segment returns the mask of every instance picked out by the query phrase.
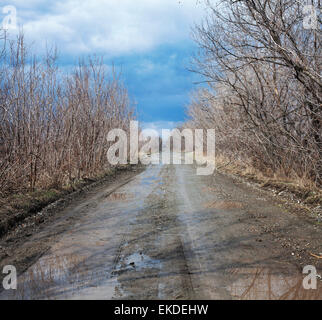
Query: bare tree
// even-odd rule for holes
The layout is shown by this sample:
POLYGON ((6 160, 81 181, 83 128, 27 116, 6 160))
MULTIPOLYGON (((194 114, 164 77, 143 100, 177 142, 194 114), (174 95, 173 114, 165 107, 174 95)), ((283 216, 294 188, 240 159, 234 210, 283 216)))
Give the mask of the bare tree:
MULTIPOLYGON (((236 1, 224 0, 215 5, 207 1, 209 13, 204 22, 195 29, 195 39, 201 49, 199 56, 195 56, 195 70, 204 76, 210 87, 205 100, 204 93, 197 94, 197 101, 193 102, 189 110, 193 120, 205 123, 209 126, 217 126, 217 134, 222 134, 221 150, 234 150, 238 156, 246 158, 262 170, 281 170, 288 175, 292 172, 302 176, 306 175, 320 185, 322 176, 321 167, 321 119, 322 115, 321 104, 321 55, 320 32, 321 21, 318 17, 318 28, 309 30, 303 28, 303 3, 284 0, 242 0, 236 1), (224 125, 217 123, 219 117, 224 125), (224 137, 233 137, 229 142, 224 137)), ((310 4, 320 8, 320 1, 310 1, 310 4)))
POLYGON ((21 34, 16 41, 7 41, 0 68, 1 79, 0 86, 1 119, 0 126, 0 177, 1 193, 5 195, 10 192, 48 188, 61 188, 78 180, 94 177, 103 173, 110 168, 106 155, 110 143, 106 139, 108 131, 115 127, 128 130, 130 120, 134 118, 134 107, 120 78, 114 71, 108 73, 101 59, 95 58, 80 62, 73 72, 68 74, 62 73, 56 63, 57 58, 56 50, 49 51, 43 60, 39 60, 28 52, 24 43, 24 38, 21 34))

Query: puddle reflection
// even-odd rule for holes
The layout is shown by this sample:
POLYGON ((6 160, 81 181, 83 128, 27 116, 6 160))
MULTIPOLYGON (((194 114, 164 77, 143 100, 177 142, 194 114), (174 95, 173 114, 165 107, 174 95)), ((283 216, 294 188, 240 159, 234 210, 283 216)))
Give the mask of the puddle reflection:
POLYGON ((304 275, 299 274, 294 276, 294 275, 273 274, 271 270, 263 268, 251 269, 243 268, 245 269, 234 269, 232 273, 237 274, 241 277, 227 288, 233 297, 233 298, 243 300, 303 300, 301 299, 310 300, 318 300, 322 299, 322 293, 320 281, 318 281, 318 286, 316 290, 306 290, 303 286, 303 279, 304 275))
POLYGON ((95 271, 86 263, 87 258, 85 256, 71 255, 66 255, 62 256, 55 256, 45 257, 41 259, 26 272, 18 278, 17 290, 4 292, 0 295, 0 299, 17 299, 21 300, 46 299, 74 299, 78 296, 86 299, 86 297, 93 299, 103 297, 106 299, 112 299, 115 289, 118 285, 117 280, 110 278, 109 274, 102 269, 95 271))
POLYGON ((134 194, 122 192, 115 192, 111 194, 106 198, 106 199, 110 201, 123 201, 130 200, 134 198, 134 194))

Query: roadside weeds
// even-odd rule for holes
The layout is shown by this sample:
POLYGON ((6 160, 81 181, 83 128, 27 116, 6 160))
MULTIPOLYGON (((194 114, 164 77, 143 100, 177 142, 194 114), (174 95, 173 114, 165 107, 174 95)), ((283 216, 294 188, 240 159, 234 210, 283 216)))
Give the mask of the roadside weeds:
POLYGON ((221 156, 216 157, 217 171, 224 174, 230 175, 259 188, 267 191, 274 197, 276 197, 287 205, 291 205, 296 211, 315 219, 317 219, 318 224, 322 224, 322 190, 303 180, 299 181, 298 179, 284 178, 278 175, 274 175, 269 177, 249 166, 235 161, 230 161, 226 158, 221 156))

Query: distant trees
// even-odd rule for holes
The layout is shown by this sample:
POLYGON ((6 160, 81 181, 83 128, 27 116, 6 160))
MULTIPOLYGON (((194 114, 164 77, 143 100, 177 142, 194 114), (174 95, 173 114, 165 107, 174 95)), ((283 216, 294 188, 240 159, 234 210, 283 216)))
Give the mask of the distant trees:
MULTIPOLYGON (((217 146, 218 152, 241 159, 264 171, 280 171, 284 174, 306 177, 320 185, 322 177, 322 139, 321 124, 322 118, 321 91, 321 21, 318 14, 311 30, 304 26, 307 12, 304 7, 305 1, 283 0, 240 0, 236 1, 224 0, 215 5, 208 1, 209 14, 201 25, 196 28, 194 35, 201 52, 195 59, 195 70, 204 76, 210 88, 196 92, 188 109, 192 126, 211 127, 217 129, 217 146)), ((312 0, 307 2, 319 11, 321 2, 312 0)))
POLYGON ((134 118, 134 108, 125 88, 114 71, 107 72, 102 60, 98 58, 90 59, 86 62, 82 62, 69 73, 63 73, 56 64, 56 51, 50 52, 41 60, 27 51, 23 36, 19 36, 17 41, 3 41, 4 47, 0 60, 0 194, 4 195, 10 192, 40 188, 59 188, 76 180, 95 176, 102 173, 110 167, 106 155, 107 150, 111 142, 107 142, 106 137, 109 130, 117 127, 128 131, 130 120, 134 118))

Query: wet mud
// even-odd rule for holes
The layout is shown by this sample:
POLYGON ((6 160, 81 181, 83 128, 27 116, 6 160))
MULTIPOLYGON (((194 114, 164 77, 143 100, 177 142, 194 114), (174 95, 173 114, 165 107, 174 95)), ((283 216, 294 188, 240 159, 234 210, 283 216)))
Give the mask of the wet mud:
MULTIPOLYGON (((311 221, 307 221, 280 207, 265 194, 248 186, 236 183, 229 178, 217 173, 212 176, 197 176, 193 165, 151 165, 144 171, 114 191, 102 190, 71 210, 68 217, 74 221, 68 230, 63 230, 42 256, 34 259, 34 263, 18 277, 18 290, 0 292, 0 299, 234 299, 322 299, 322 282, 318 279, 318 289, 305 291, 303 284, 302 266, 313 263, 321 274, 321 261, 310 256, 310 252, 322 252, 321 226, 311 221)), ((41 237, 45 242, 48 234, 52 233, 54 226, 49 226, 28 241, 32 244, 35 237, 41 237)))

